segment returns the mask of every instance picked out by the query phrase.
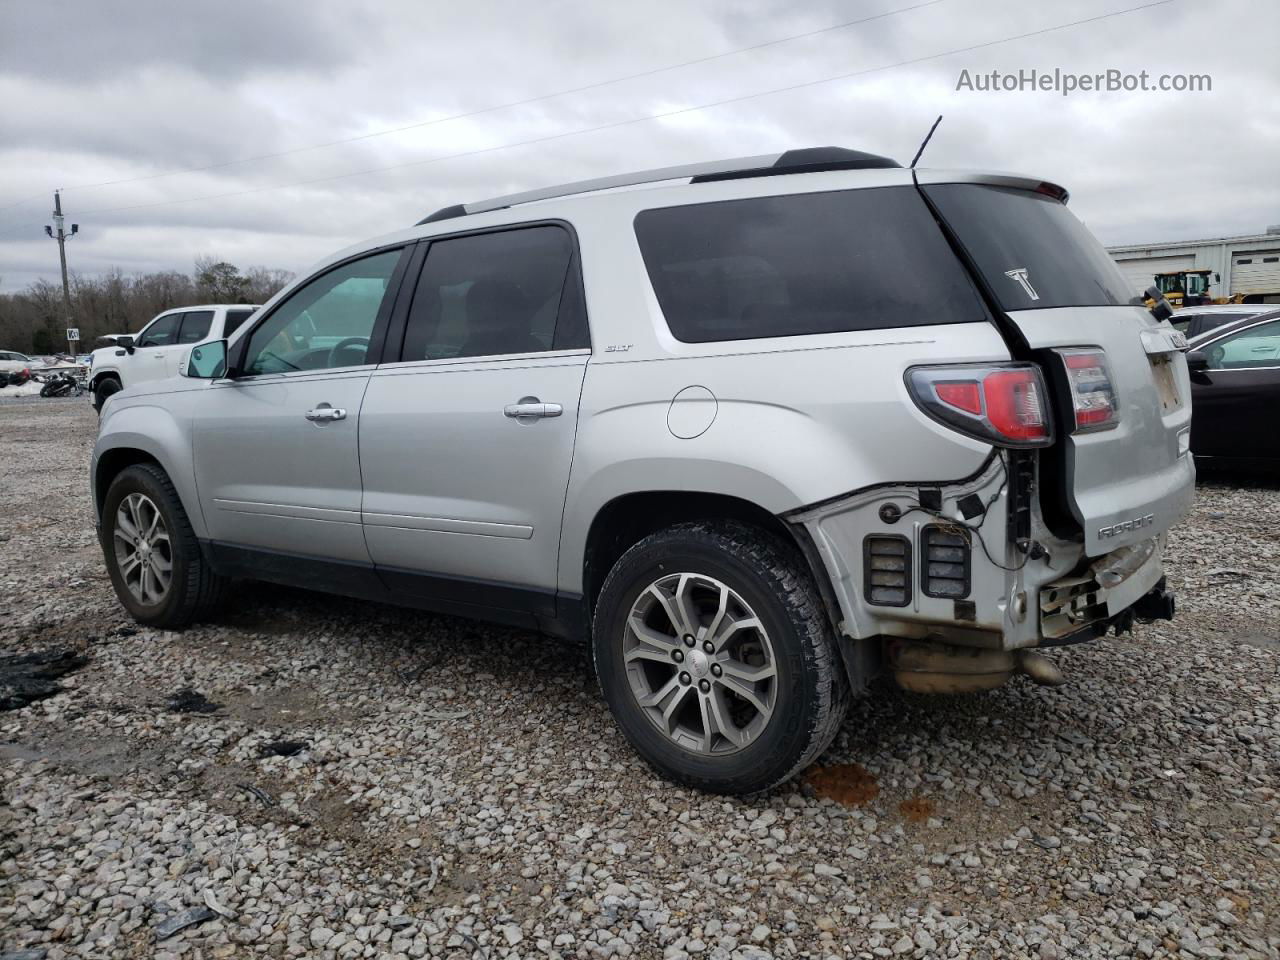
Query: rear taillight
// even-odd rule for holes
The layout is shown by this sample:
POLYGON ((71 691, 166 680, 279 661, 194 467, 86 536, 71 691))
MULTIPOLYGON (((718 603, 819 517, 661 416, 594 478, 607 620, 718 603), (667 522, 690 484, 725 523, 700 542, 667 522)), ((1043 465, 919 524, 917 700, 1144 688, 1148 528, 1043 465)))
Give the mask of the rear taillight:
POLYGON ((1066 348, 1055 350, 1063 360, 1073 405, 1075 433, 1083 433, 1113 428, 1119 423, 1119 412, 1105 354, 1100 348, 1066 348))
POLYGON ((1028 364, 958 365, 915 367, 907 371, 906 383, 915 402, 934 419, 965 434, 1002 446, 1019 448, 1048 446, 1052 440, 1044 383, 1039 367, 1028 364))

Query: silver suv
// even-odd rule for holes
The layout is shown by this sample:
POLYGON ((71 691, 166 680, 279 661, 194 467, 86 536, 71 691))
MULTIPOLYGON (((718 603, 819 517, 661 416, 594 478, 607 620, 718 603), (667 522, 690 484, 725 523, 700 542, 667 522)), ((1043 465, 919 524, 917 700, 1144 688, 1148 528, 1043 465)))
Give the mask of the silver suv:
POLYGON ((818 148, 575 184, 441 210, 409 229, 342 251, 281 292, 230 338, 192 347, 184 377, 127 388, 107 401, 91 470, 105 560, 119 598, 138 622, 176 629, 209 612, 231 577, 267 580, 507 623, 592 643, 601 689, 628 740, 665 776, 704 789, 738 794, 770 787, 797 773, 831 742, 849 700, 883 672, 912 691, 960 692, 992 688, 1020 672, 1047 683, 1062 677, 1035 648, 1080 642, 1173 612, 1161 569, 1165 531, 1188 511, 1194 494, 1185 339, 1144 306, 1053 184, 1017 176, 914 170, 860 151, 818 148))

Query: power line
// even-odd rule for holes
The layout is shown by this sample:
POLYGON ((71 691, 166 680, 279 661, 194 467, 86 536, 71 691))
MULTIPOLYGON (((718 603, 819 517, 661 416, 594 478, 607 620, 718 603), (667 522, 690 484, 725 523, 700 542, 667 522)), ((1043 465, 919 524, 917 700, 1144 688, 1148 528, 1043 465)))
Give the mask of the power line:
POLYGON ((469 111, 344 138, 210 164, 139 176, 73 186, 64 190, 81 190, 153 180, 189 173, 210 171, 267 159, 273 159, 395 134, 535 103, 710 62, 891 17, 940 3, 945 0, 926 0, 913 5, 755 44, 674 64, 649 69, 514 101, 489 106, 469 111))
POLYGON ((14 208, 30 202, 41 197, 45 196, 47 191, 41 191, 37 193, 29 195, 19 200, 0 207, 0 211, 14 208))
POLYGON ((388 171, 470 157, 568 138, 653 120, 662 119, 839 81, 876 73, 1014 42, 1169 4, 1175 0, 1155 0, 1144 4, 1007 37, 878 66, 704 103, 510 143, 299 181, 201 196, 90 210, 85 214, 102 214, 169 205, 221 199, 281 189, 312 185, 388 171))
POLYGON ((839 81, 876 73, 1014 42, 1169 4, 1175 0, 1154 0, 1150 2, 1119 10, 989 41, 878 66, 704 103, 500 145, 305 180, 208 195, 90 210, 85 214, 103 214, 183 203, 202 202, 321 183, 475 156, 568 138, 653 120, 662 119, 839 81))

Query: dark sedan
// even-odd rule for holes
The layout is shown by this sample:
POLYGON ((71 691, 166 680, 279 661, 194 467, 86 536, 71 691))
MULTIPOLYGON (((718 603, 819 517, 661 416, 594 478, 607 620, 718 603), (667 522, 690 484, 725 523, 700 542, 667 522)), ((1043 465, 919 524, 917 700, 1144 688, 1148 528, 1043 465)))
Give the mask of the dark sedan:
POLYGON ((1280 412, 1280 310, 1225 324, 1194 340, 1186 357, 1191 376, 1193 409, 1190 447, 1196 457, 1210 463, 1280 465, 1280 430, 1277 426, 1277 416, 1280 412))

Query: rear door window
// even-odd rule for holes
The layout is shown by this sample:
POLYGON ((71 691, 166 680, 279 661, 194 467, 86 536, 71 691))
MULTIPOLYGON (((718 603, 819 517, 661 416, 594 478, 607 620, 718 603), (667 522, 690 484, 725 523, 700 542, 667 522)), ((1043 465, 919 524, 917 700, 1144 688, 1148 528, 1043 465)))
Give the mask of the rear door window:
POLYGON ((572 237, 563 227, 545 225, 432 241, 414 294, 401 359, 405 361, 445 359, 540 352, 586 345, 586 326, 579 281, 574 266, 572 237))
POLYGON ((226 314, 224 325, 223 336, 228 337, 244 323, 255 311, 255 309, 229 309, 226 314))
POLYGON ((650 280, 672 334, 684 342, 730 341, 986 320, 986 311, 969 279, 914 187, 891 187, 746 199, 645 210, 636 216, 635 229, 650 280))
POLYGON ((177 340, 178 344, 192 344, 200 342, 208 336, 214 315, 214 311, 191 311, 184 314, 177 340))
POLYGON ((1112 306, 1142 303, 1109 255, 1083 224, 1057 198, 1027 190, 966 183, 927 186, 923 188, 976 265, 1005 311, 1081 306, 1112 306))

